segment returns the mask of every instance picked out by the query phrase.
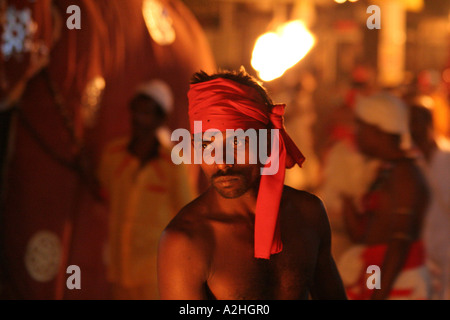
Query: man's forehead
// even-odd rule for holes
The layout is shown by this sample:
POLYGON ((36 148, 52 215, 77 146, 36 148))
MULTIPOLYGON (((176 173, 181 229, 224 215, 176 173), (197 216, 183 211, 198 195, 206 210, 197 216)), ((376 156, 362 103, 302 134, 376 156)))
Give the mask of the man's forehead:
POLYGON ((157 108, 161 108, 157 101, 151 97, 142 95, 139 95, 132 99, 129 104, 131 109, 141 108, 142 109, 147 109, 152 110, 157 108))

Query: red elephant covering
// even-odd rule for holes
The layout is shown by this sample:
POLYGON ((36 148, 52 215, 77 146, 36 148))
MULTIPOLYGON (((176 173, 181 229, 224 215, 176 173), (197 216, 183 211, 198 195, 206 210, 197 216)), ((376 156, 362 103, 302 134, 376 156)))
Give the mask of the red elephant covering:
POLYGON ((76 2, 81 14, 81 29, 68 29, 66 22, 74 12, 66 10, 74 2, 66 0, 50 1, 7 0, 0 9, 0 14, 16 15, 19 19, 7 21, 0 29, 0 34, 9 33, 7 46, 0 46, 0 100, 12 93, 23 80, 26 85, 16 108, 0 113, 0 117, 9 130, 7 147, 2 145, 2 160, 5 164, 2 188, 0 282, 8 298, 41 299, 107 299, 104 262, 102 258, 107 230, 107 209, 92 193, 86 178, 87 168, 96 167, 103 146, 109 141, 128 132, 129 128, 128 103, 137 85, 153 78, 161 78, 173 88, 176 109, 168 124, 173 128, 188 127, 187 110, 187 94, 190 76, 200 69, 213 70, 216 66, 202 29, 192 14, 179 0, 153 0, 164 9, 162 16, 169 17, 166 21, 176 37, 171 44, 157 43, 150 32, 143 15, 143 0, 82 0, 76 2), (65 282, 71 274, 66 272, 69 265, 79 265, 81 273, 81 290, 69 290, 65 282), (26 76, 33 58, 48 53, 48 65, 31 77, 26 76), (52 274, 52 268, 57 268, 56 274, 52 274), (20 32, 10 32, 22 27, 20 32))

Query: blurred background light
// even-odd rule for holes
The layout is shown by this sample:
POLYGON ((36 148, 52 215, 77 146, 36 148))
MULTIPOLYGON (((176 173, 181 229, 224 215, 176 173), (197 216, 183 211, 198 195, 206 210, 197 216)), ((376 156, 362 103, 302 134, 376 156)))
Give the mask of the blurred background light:
POLYGON ((251 64, 253 68, 257 71, 261 80, 266 81, 270 81, 282 76, 284 72, 298 63, 311 50, 315 43, 315 38, 312 34, 306 27, 302 21, 298 20, 293 20, 281 25, 273 32, 268 32, 262 35, 256 40, 252 55, 251 64))

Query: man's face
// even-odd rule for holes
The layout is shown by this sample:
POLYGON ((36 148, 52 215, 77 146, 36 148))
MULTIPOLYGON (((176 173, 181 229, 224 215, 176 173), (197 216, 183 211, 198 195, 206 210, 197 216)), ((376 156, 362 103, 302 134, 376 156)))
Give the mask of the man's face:
MULTIPOLYGON (((206 176, 215 190, 223 197, 229 199, 239 198, 250 190, 255 190, 258 188, 260 179, 260 169, 262 165, 258 163, 252 165, 249 160, 250 156, 250 152, 256 152, 250 148, 248 138, 242 141, 233 136, 227 138, 226 133, 222 131, 222 135, 218 137, 222 142, 222 154, 223 164, 216 163, 208 164, 203 160, 201 166, 206 176), (238 154, 238 150, 245 150, 245 164, 237 164, 238 154), (234 158, 234 164, 226 163, 228 151, 228 158, 234 158)), ((209 154, 213 157, 217 156, 215 149, 221 145, 213 136, 210 141, 202 141, 201 146, 194 145, 194 148, 201 148, 202 154, 209 154)))
POLYGON ((361 120, 357 119, 356 124, 356 140, 359 150, 363 153, 369 156, 375 157, 379 157, 386 153, 392 146, 394 140, 397 145, 399 142, 399 136, 394 134, 387 133, 383 131, 376 126, 365 122, 361 120))
POLYGON ((378 136, 379 130, 378 128, 363 121, 356 118, 356 140, 358 147, 362 153, 369 155, 373 155, 374 151, 378 148, 378 136))
POLYGON ((133 136, 140 136, 149 134, 154 133, 157 128, 161 125, 163 120, 163 116, 159 106, 153 99, 145 97, 137 97, 131 101, 130 105, 131 117, 131 123, 133 136))

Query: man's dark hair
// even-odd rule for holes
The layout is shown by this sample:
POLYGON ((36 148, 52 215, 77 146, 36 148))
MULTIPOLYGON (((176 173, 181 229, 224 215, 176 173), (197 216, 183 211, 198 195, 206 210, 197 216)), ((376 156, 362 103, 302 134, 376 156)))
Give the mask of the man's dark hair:
POLYGON ((131 110, 134 104, 134 103, 140 100, 148 101, 153 103, 157 106, 155 115, 161 119, 165 119, 167 118, 167 114, 164 110, 164 109, 156 100, 146 94, 140 93, 136 95, 130 100, 129 105, 129 106, 131 110))
POLYGON ((204 70, 194 73, 191 79, 190 83, 193 84, 200 83, 220 78, 228 79, 248 86, 256 89, 261 96, 269 107, 273 106, 273 102, 269 95, 267 91, 259 81, 254 77, 246 72, 246 71, 242 66, 239 71, 225 70, 220 70, 216 73, 208 75, 204 70))

